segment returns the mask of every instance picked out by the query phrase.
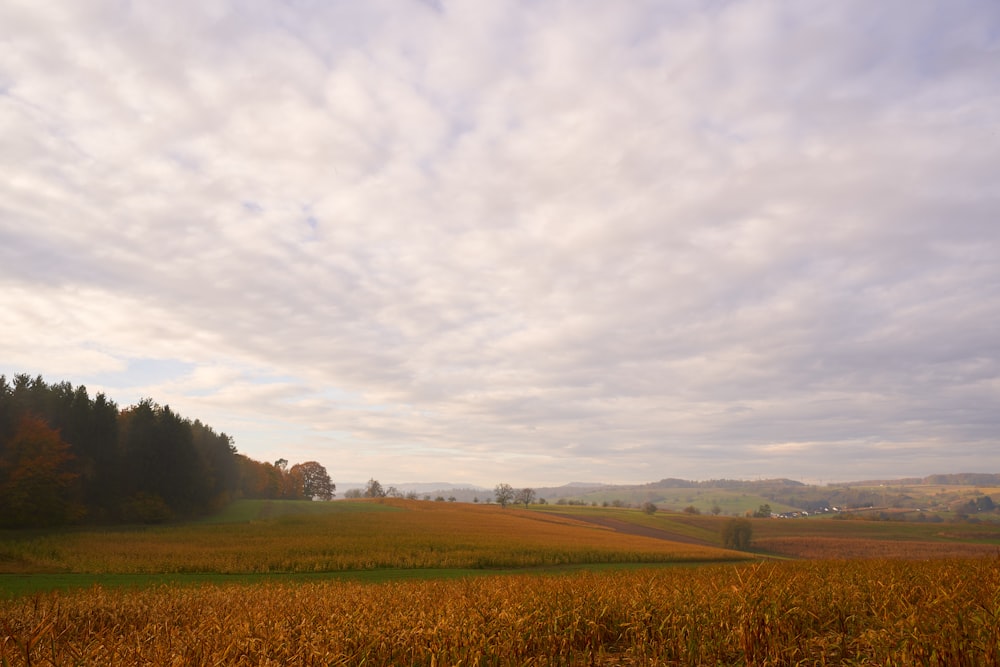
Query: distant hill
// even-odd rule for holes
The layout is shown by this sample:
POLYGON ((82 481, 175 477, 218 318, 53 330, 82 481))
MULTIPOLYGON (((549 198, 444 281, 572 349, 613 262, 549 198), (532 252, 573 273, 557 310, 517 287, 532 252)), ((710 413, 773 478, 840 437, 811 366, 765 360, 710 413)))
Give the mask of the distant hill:
POLYGON ((951 474, 935 474, 920 478, 915 477, 905 478, 870 480, 843 483, 839 486, 872 486, 887 485, 896 486, 925 484, 929 485, 982 486, 987 487, 1000 486, 1000 474, 992 473, 955 473, 951 474))
POLYGON ((928 484, 951 485, 980 486, 1000 486, 1000 474, 982 473, 959 473, 957 474, 946 474, 932 475, 924 478, 923 483, 928 484))
MULTIPOLYGON (((666 510, 741 515, 767 505, 776 513, 828 511, 832 509, 878 511, 882 509, 922 511, 949 511, 952 507, 978 506, 979 487, 986 489, 1000 487, 1000 474, 984 473, 933 474, 922 478, 902 478, 890 480, 872 480, 822 485, 812 485, 786 478, 751 480, 722 479, 697 481, 672 478, 641 484, 608 484, 596 482, 572 482, 561 486, 533 487, 538 500, 553 504, 580 504, 606 506, 638 506, 649 501, 666 510), (954 486, 954 492, 938 493, 942 486, 954 486)), ((474 485, 446 482, 384 484, 385 489, 395 488, 401 494, 414 494, 421 499, 463 502, 493 502, 493 489, 474 485)), ((338 487, 339 498, 350 488, 365 488, 365 483, 340 483, 338 487)))

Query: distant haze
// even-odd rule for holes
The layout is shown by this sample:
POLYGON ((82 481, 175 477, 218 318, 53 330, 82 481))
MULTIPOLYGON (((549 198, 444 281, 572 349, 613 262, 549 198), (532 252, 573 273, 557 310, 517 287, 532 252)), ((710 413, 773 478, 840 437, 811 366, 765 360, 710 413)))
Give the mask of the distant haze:
POLYGON ((258 460, 320 461, 335 480, 459 480, 484 487, 560 485, 574 479, 636 484, 671 477, 837 481, 1000 469, 1000 3, 990 0, 635 2, 380 1, 73 1, 0 3, 0 374, 37 374, 104 392, 123 407, 145 396, 233 436, 239 450, 258 460))

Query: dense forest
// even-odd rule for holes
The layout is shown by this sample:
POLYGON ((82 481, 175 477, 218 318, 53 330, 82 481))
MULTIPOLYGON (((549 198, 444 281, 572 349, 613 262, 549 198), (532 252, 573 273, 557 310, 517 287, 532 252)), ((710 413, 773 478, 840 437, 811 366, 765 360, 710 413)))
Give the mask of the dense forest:
POLYGON ((238 453, 230 437, 197 420, 191 421, 147 398, 123 410, 101 393, 92 398, 84 386, 74 387, 67 382, 48 385, 42 378, 19 374, 10 382, 0 374, 0 527, 33 527, 74 523, 157 522, 206 514, 237 498, 331 499, 335 488, 322 464, 312 461, 290 466, 282 459, 272 464, 260 462, 238 453))

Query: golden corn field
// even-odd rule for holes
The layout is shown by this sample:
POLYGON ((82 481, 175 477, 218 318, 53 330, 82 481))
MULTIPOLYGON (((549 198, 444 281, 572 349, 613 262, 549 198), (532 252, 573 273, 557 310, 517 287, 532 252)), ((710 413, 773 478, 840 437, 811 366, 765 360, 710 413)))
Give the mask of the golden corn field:
POLYGON ((374 584, 340 583, 276 584, 189 587, 165 586, 136 590, 93 589, 64 594, 46 594, 0 602, 0 659, 3 665, 760 665, 1000 665, 1000 561, 988 558, 932 561, 801 561, 541 576, 519 575, 456 580, 374 584))
POLYGON ((630 510, 528 511, 499 507, 389 500, 351 503, 240 505, 204 523, 0 534, 0 667, 19 665, 995 665, 1000 663, 1000 563, 993 526, 934 527, 848 522, 756 522, 763 550, 837 560, 751 562, 755 555, 711 547, 725 519, 644 515, 630 510), (365 584, 341 579, 336 573, 391 571, 442 578, 365 584), (24 593, 33 590, 52 591, 61 576, 106 584, 64 592, 24 593), (595 572, 559 568, 607 563, 643 565, 642 569, 595 572), (535 574, 465 575, 494 568, 535 570, 535 574), (182 573, 196 574, 199 585, 177 583, 168 575, 182 573), (661 532, 619 530, 625 522, 661 532), (687 567, 646 567, 665 563, 688 563, 687 567))
POLYGON ((134 529, 84 530, 0 541, 0 572, 163 573, 223 573, 321 572, 391 568, 509 568, 591 563, 624 563, 737 560, 748 555, 715 547, 673 542, 617 533, 565 518, 495 506, 477 506, 400 500, 377 503, 324 503, 326 513, 287 516, 253 523, 191 524, 134 529))

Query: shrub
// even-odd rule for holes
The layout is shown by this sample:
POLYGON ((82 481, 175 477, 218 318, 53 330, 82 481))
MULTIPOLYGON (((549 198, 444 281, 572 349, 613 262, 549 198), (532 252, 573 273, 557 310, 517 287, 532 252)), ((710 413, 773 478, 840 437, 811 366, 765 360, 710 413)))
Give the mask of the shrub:
POLYGON ((172 512, 163 498, 158 495, 143 492, 139 492, 134 495, 123 505, 122 510, 123 518, 127 521, 151 524, 168 522, 172 517, 172 512))

